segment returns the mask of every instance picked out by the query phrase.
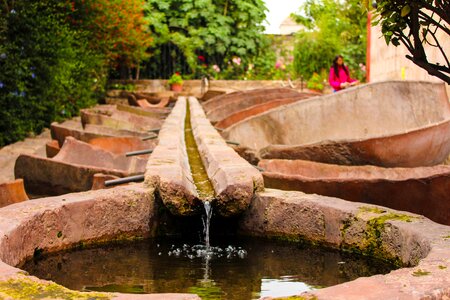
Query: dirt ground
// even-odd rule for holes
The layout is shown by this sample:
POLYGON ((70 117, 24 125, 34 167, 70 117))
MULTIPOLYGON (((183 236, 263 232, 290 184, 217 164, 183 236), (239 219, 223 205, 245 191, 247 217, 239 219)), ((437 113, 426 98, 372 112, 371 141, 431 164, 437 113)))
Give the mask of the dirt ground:
POLYGON ((45 146, 46 143, 51 140, 50 133, 50 129, 45 129, 41 134, 34 137, 26 138, 25 140, 17 142, 13 144, 8 145, 0 149, 0 183, 8 182, 15 179, 14 176, 14 168, 15 162, 18 156, 23 153, 26 154, 33 154, 46 157, 45 146))

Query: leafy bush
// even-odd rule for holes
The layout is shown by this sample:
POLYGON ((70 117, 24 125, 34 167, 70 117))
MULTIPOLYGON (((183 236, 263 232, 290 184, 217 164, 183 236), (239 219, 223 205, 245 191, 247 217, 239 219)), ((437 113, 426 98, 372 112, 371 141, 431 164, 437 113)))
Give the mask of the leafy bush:
POLYGON ((307 83, 307 87, 308 89, 322 91, 324 87, 323 83, 323 79, 321 77, 318 73, 314 73, 307 83))
POLYGON ((104 74, 106 70, 103 66, 103 59, 87 47, 87 39, 83 33, 73 30, 66 22, 68 8, 65 3, 57 0, 41 1, 34 0, 30 1, 17 0, 15 1, 6 1, 1 5, 0 26, 0 106, 0 146, 22 139, 31 133, 38 133, 54 120, 59 120, 76 115, 81 108, 95 104, 99 94, 103 92, 103 88, 106 78, 104 74))

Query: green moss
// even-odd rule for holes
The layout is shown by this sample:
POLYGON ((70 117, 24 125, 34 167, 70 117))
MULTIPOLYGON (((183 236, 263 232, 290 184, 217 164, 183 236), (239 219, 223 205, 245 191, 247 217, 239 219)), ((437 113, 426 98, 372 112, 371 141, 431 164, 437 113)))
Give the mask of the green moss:
POLYGON ((185 131, 185 140, 187 153, 193 179, 198 193, 199 199, 204 200, 211 200, 215 197, 215 192, 202 161, 195 139, 192 132, 191 118, 190 113, 189 103, 187 100, 186 104, 185 131))
POLYGON ((37 282, 25 277, 16 278, 6 281, 0 282, 0 299, 7 298, 7 297, 19 300, 38 299, 65 299, 69 300, 76 299, 87 299, 91 300, 104 299, 109 299, 113 298, 109 294, 95 293, 86 293, 73 291, 51 282, 37 282))
POLYGON ((57 236, 59 238, 63 237, 62 236, 62 232, 60 231, 58 231, 57 236))
POLYGON ((446 236, 442 237, 445 239, 450 239, 450 235, 446 236))
POLYGON ((383 210, 377 207, 361 206, 363 207, 359 207, 359 212, 368 212, 377 214, 381 214, 386 212, 386 210, 383 210))
POLYGON ((447 269, 447 267, 442 265, 439 265, 438 268, 442 270, 447 269))
POLYGON ((376 207, 363 207, 365 206, 359 208, 358 217, 349 218, 343 222, 341 229, 341 235, 344 241, 344 242, 341 246, 341 250, 364 255, 372 256, 390 263, 398 267, 404 266, 400 258, 383 250, 383 244, 382 235, 385 230, 385 225, 386 221, 394 220, 406 222, 411 222, 418 217, 388 212, 376 207), (358 243, 352 244, 345 244, 345 238, 348 230, 353 224, 353 223, 362 218, 366 213, 378 214, 379 215, 370 219, 366 222, 366 227, 364 231, 364 239, 358 243))
POLYGON ((430 275, 431 273, 431 272, 419 269, 412 273, 413 276, 417 277, 430 275))

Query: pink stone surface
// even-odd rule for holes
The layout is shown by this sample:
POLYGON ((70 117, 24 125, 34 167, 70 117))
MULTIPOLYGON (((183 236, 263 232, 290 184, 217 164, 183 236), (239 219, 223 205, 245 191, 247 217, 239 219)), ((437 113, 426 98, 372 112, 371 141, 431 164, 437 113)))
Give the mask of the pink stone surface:
POLYGON ((302 238, 342 249, 353 249, 358 248, 363 251, 371 249, 371 241, 366 233, 374 219, 395 214, 409 219, 397 220, 388 218, 379 229, 379 236, 376 241, 377 253, 384 257, 396 258, 409 267, 398 269, 388 274, 362 278, 346 283, 314 291, 308 294, 320 300, 325 299, 450 299, 450 227, 435 223, 421 216, 361 203, 348 202, 340 199, 297 192, 266 189, 256 197, 242 219, 240 225, 241 232, 245 234, 265 236, 281 236, 295 238, 302 238), (421 271, 430 272, 418 277, 421 271))
POLYGON ((273 99, 298 95, 298 92, 294 90, 286 88, 255 88, 247 90, 243 90, 230 93, 214 97, 203 103, 202 104, 206 114, 207 114, 211 111, 215 110, 225 104, 251 97, 258 97, 262 95, 271 95, 273 99), (283 95, 280 97, 278 96, 283 95))
POLYGON ((206 117, 204 112, 197 99, 191 96, 189 99, 191 115, 191 120, 193 132, 202 160, 216 194, 216 201, 215 205, 218 209, 219 213, 224 216, 230 216, 239 214, 246 210, 255 192, 263 190, 264 186, 262 175, 252 166, 245 160, 238 155, 233 149, 229 147, 220 135, 214 128, 206 117))
POLYGON ((186 98, 180 98, 163 124, 159 133, 159 142, 148 160, 145 176, 145 181, 146 185, 156 190, 159 194, 163 202, 174 215, 190 215, 199 213, 199 204, 198 196, 191 173, 185 145, 184 130, 184 124, 186 113, 186 98))
MULTIPOLYGON (((12 279, 21 280, 26 279, 44 285, 51 283, 32 276, 26 276, 23 271, 14 267, 33 255, 35 249, 41 249, 45 251, 56 251, 73 247, 80 242, 89 243, 97 243, 115 239, 125 239, 150 236, 154 233, 155 219, 155 213, 153 191, 146 189, 140 183, 124 187, 74 194, 69 194, 57 197, 45 198, 19 203, 0 209, 0 281, 7 281, 12 279)), ((102 293, 116 299, 142 299, 197 300, 198 296, 190 294, 153 294, 141 295, 113 293, 102 293)), ((38 289, 35 298, 41 297, 38 289)))
POLYGON ((100 105, 93 108, 81 110, 81 120, 84 127, 87 124, 91 124, 100 125, 116 129, 120 129, 138 131, 143 131, 161 127, 162 121, 161 119, 157 117, 146 117, 124 111, 117 110, 116 106, 106 105, 100 105))
POLYGON ((8 182, 0 183, 0 207, 3 207, 11 204, 20 202, 28 200, 28 197, 26 193, 24 188, 24 184, 22 179, 16 179, 16 180, 8 182))
POLYGON ((67 137, 63 146, 57 155, 51 159, 32 155, 21 154, 16 161, 14 172, 16 177, 24 179, 26 190, 33 194, 42 195, 56 195, 71 192, 85 191, 91 189, 93 182, 93 175, 97 173, 107 174, 122 177, 144 173, 147 159, 138 157, 126 157, 123 155, 117 155, 92 145, 77 140, 71 137, 67 137))
POLYGON ((276 160, 261 160, 258 165, 264 169, 263 175, 266 187, 287 190, 294 190, 341 198, 352 201, 380 205, 395 209, 407 211, 423 215, 438 223, 450 225, 450 165, 441 165, 430 167, 402 168, 385 168, 373 166, 345 166, 326 164, 300 160, 276 160))
POLYGON ((277 108, 239 122, 227 128, 221 133, 225 138, 238 142, 242 145, 260 151, 261 158, 279 158, 302 159, 341 164, 371 164, 389 167, 410 167, 434 165, 444 161, 450 152, 450 106, 444 84, 425 82, 401 81, 389 81, 372 83, 351 88, 338 93, 316 97, 277 108))
POLYGON ((231 93, 214 98, 204 104, 204 107, 209 120, 213 123, 215 123, 235 113, 253 106, 261 104, 277 99, 307 98, 315 95, 314 94, 306 93, 301 93, 292 89, 279 88, 275 89, 259 89, 242 92, 231 93), (215 102, 214 106, 211 102, 215 102))
POLYGON ((51 134, 53 139, 58 140, 59 146, 62 146, 67 136, 71 136, 81 141, 88 142, 94 138, 105 137, 133 136, 140 137, 144 137, 148 135, 148 134, 142 131, 119 130, 107 127, 104 127, 97 125, 86 124, 84 129, 79 120, 69 120, 62 123, 53 122, 51 125, 51 134))

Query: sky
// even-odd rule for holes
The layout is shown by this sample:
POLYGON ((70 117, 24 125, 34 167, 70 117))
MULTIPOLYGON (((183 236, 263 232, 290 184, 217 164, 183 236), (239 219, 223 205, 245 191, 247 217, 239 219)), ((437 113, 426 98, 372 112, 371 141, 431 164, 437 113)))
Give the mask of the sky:
POLYGON ((305 0, 264 0, 266 4, 268 10, 267 15, 267 22, 270 24, 264 24, 266 27, 265 33, 275 34, 279 33, 279 26, 292 12, 296 12, 301 5, 305 0))

